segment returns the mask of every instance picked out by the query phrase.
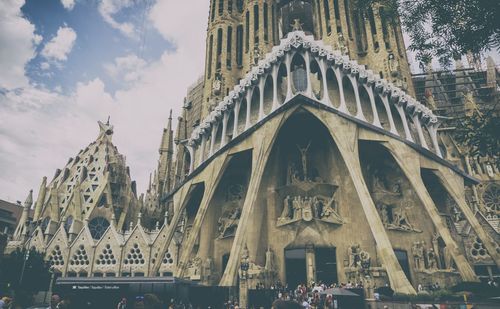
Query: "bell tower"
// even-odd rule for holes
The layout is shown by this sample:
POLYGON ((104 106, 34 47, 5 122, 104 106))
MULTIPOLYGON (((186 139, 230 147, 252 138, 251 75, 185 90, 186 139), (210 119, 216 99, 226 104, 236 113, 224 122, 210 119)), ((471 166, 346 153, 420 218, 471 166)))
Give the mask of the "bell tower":
POLYGON ((299 30, 313 36, 354 59, 411 94, 414 93, 399 19, 393 17, 385 7, 377 4, 362 10, 355 0, 211 0, 206 41, 206 61, 201 119, 205 117, 233 88, 246 73, 291 31, 299 30))

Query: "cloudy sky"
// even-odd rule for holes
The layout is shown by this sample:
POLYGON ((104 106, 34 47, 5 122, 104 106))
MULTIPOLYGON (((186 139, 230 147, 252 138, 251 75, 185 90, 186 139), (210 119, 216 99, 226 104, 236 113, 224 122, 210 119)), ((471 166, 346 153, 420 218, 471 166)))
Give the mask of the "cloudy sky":
POLYGON ((138 183, 139 191, 144 191, 150 173, 156 166, 161 135, 171 107, 178 116, 187 87, 202 74, 204 57, 204 36, 208 14, 208 0, 3 0, 0 9, 0 143, 0 199, 11 201, 24 200, 30 188, 37 192, 43 176, 52 177, 56 169, 64 166, 69 157, 73 157, 98 136, 98 120, 105 121, 109 115, 115 128, 114 142, 131 167, 131 175, 138 183))
POLYGON ((34 189, 36 195, 43 176, 52 177, 56 169, 64 167, 69 157, 73 157, 98 136, 97 120, 105 121, 109 115, 115 128, 114 143, 127 158, 132 178, 137 181, 139 192, 144 192, 150 173, 156 166, 162 130, 166 123, 171 108, 178 117, 186 90, 203 72, 205 40, 209 0, 2 0, 0 10, 0 199, 11 201, 24 200, 29 190, 34 189))

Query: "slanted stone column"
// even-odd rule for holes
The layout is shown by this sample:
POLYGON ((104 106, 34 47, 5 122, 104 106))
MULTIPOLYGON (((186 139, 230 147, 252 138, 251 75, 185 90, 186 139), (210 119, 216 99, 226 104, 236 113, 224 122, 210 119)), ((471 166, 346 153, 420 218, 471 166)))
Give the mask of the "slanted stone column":
POLYGON ((278 78, 279 68, 279 64, 274 64, 272 68, 273 89, 273 98, 272 111, 276 110, 279 106, 280 104, 278 101, 278 78))
POLYGON ((259 115, 258 117, 259 121, 263 119, 265 115, 264 112, 264 90, 265 86, 266 76, 262 76, 259 80, 259 86, 258 84, 259 90, 259 115))
POLYGON ((287 92, 285 102, 287 102, 291 99, 293 95, 292 90, 292 86, 291 67, 292 57, 290 53, 287 53, 285 57, 285 64, 287 72, 287 92))
POLYGON ((377 251, 383 267, 386 269, 391 286, 397 293, 409 294, 413 295, 417 293, 403 271, 397 259, 384 226, 373 201, 366 183, 363 176, 358 155, 352 155, 358 152, 357 131, 353 123, 344 124, 335 117, 326 117, 322 120, 327 126, 338 148, 352 180, 371 231, 376 243, 377 251), (342 132, 341 137, 338 132, 342 132))
POLYGON ((239 115, 242 99, 241 99, 235 104, 234 108, 233 113, 234 111, 234 118, 233 135, 233 139, 238 135, 239 115))
POLYGON ((247 110, 246 117, 246 121, 244 130, 246 131, 251 125, 250 121, 251 117, 250 113, 251 111, 251 105, 253 89, 248 89, 246 95, 246 100, 247 104, 246 108, 247 110))
MULTIPOLYGON (((207 212, 208 207, 221 178, 227 166, 227 151, 225 154, 217 156, 215 160, 211 162, 210 166, 204 171, 205 177, 201 176, 200 179, 206 179, 204 194, 190 232, 187 240, 184 240, 182 253, 179 259, 179 265, 176 273, 176 277, 181 278, 184 276, 188 262, 189 262, 194 245, 199 235, 203 221, 207 212), (210 177, 206 177, 206 175, 213 175, 210 177)), ((185 202, 183 206, 184 208, 186 203, 185 202)))
POLYGON ((419 118, 417 114, 416 113, 413 117, 413 121, 417 130, 418 135, 420 143, 421 146, 426 149, 429 149, 425 140, 422 129, 422 126, 420 122, 419 118))
POLYGON ((390 125, 390 132, 394 134, 399 136, 399 134, 395 126, 395 125, 391 109, 390 110, 389 101, 387 95, 381 94, 380 97, 386 109, 386 113, 387 113, 390 125))
POLYGON ((227 136, 226 138, 227 132, 227 127, 229 115, 230 111, 226 111, 228 112, 224 112, 223 117, 222 126, 223 124, 222 130, 221 143, 219 149, 226 145, 227 141, 227 136))
POLYGON ((207 139, 206 134, 203 134, 202 137, 200 148, 199 161, 198 166, 202 164, 204 161, 205 160, 204 155, 205 150, 206 146, 207 139))
POLYGON ((318 61, 318 62, 321 72, 323 78, 322 79, 323 87, 324 91, 322 101, 325 105, 332 106, 331 99, 330 101, 328 89, 327 74, 327 69, 326 60, 322 58, 318 61))
POLYGON ((446 246, 450 251, 461 275, 464 281, 478 281, 478 279, 470 265, 464 256, 460 253, 459 249, 445 223, 442 219, 434 202, 428 192, 421 177, 419 158, 417 154, 407 148, 405 150, 394 143, 390 143, 388 147, 394 158, 405 175, 411 184, 413 189, 421 201, 425 209, 439 234, 443 240, 446 246))
POLYGON ((194 169, 194 165, 195 151, 193 147, 188 145, 189 146, 186 146, 188 150, 190 155, 189 170, 189 174, 191 174, 192 173, 194 169))
POLYGON ((435 151, 435 152, 438 156, 442 158, 442 154, 439 146, 437 134, 437 128, 439 127, 439 123, 431 123, 431 125, 427 126, 427 129, 430 135, 435 151))
POLYGON ((311 73, 310 62, 310 55, 309 51, 306 50, 304 53, 304 59, 306 63, 306 67, 307 81, 306 95, 311 98, 313 98, 312 91, 311 73))
POLYGON ((354 91, 357 109, 357 113, 355 117, 361 120, 366 121, 366 118, 364 117, 362 109, 360 100, 359 95, 358 83, 356 78, 350 75, 347 75, 349 79, 350 80, 354 91))
POLYGON ((219 124, 219 123, 215 124, 212 124, 211 133, 210 143, 209 156, 210 157, 212 156, 214 152, 214 148, 216 137, 217 132, 219 124))
POLYGON ((500 255, 497 251, 495 241, 486 233, 477 219, 474 213, 467 204, 465 197, 463 179, 459 178, 460 177, 447 168, 441 167, 435 173, 445 188, 456 203, 467 220, 472 227, 476 234, 482 241, 498 268, 500 265, 500 255))
POLYGON ((335 68, 334 71, 335 74, 338 82, 339 87, 340 99, 340 104, 339 109, 340 111, 348 114, 349 113, 347 108, 344 95, 343 82, 343 74, 341 73, 339 68, 335 68))
POLYGON ((368 86, 364 84, 363 86, 366 90, 369 96, 371 107, 373 115, 373 122, 372 124, 380 128, 382 128, 382 125, 381 125, 378 113, 376 106, 375 100, 373 92, 373 88, 368 86))
POLYGON ((402 120, 403 125, 405 133, 405 139, 411 142, 415 142, 414 141, 411 135, 408 124, 407 119, 402 107, 400 106, 396 106, 396 108, 402 120))

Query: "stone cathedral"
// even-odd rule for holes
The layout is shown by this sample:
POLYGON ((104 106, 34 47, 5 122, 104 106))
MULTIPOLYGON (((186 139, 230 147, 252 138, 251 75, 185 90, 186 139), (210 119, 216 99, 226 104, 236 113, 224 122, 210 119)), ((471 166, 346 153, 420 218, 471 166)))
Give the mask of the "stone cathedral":
POLYGON ((32 248, 45 253, 55 272, 66 277, 174 276, 207 285, 239 287, 242 294, 260 284, 268 287, 278 281, 292 286, 313 281, 334 282, 363 281, 368 288, 388 284, 398 293, 416 294, 416 285, 436 282, 445 287, 461 282, 500 277, 500 239, 500 175, 497 161, 481 158, 472 170, 468 156, 440 126, 442 122, 429 105, 417 102, 399 21, 387 18, 382 5, 360 10, 354 0, 211 0, 206 41, 206 65, 204 74, 188 91, 176 129, 172 129, 172 114, 162 135, 157 169, 152 175, 147 192, 139 196, 124 159, 112 142, 113 126, 109 123, 99 123, 100 132, 96 140, 83 149, 49 180, 44 177, 36 200, 29 194, 25 204, 25 215, 7 249, 32 248), (34 222, 27 222, 27 212, 34 203, 34 222))

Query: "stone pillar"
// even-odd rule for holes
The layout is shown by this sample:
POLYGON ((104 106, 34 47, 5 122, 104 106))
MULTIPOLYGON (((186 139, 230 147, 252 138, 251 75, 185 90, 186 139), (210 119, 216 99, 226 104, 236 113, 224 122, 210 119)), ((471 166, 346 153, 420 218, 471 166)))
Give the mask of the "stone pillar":
POLYGON ((240 276, 239 293, 239 307, 242 309, 247 308, 248 304, 248 283, 246 278, 241 278, 240 276))
POLYGON ((366 90, 369 96, 371 107, 373 114, 373 122, 372 124, 380 128, 382 128, 378 114, 378 112, 376 106, 375 100, 373 92, 373 88, 368 86, 365 83, 363 86, 366 90))
POLYGON ((211 157, 212 156, 214 152, 214 148, 217 132, 219 124, 219 123, 215 124, 212 124, 211 136, 210 140, 209 157, 211 157))
POLYGON ((390 132, 394 134, 399 136, 399 134, 395 126, 395 125, 391 109, 390 108, 388 97, 385 95, 381 94, 380 97, 386 109, 390 125, 390 132))
POLYGON ((363 114, 363 113, 359 96, 359 92, 357 80, 355 77, 348 75, 348 77, 350 80, 354 91, 356 102, 357 109, 357 113, 355 117, 361 120, 366 121, 366 119, 363 114))
POLYGON ((402 121, 404 127, 406 141, 407 140, 411 142, 415 142, 414 141, 411 135, 408 124, 407 119, 402 107, 400 106, 396 106, 396 108, 402 120, 402 121))
POLYGON ((309 51, 306 50, 304 53, 304 59, 306 63, 307 85, 306 91, 306 95, 311 98, 313 97, 312 92, 312 86, 311 77, 310 60, 310 56, 309 51))
POLYGON ((252 98, 253 89, 247 89, 246 97, 247 105, 246 107, 247 111, 246 116, 246 121, 244 131, 246 131, 251 125, 250 121, 251 117, 250 117, 252 98))
POLYGON ((233 134, 233 139, 238 135, 239 115, 240 108, 241 106, 241 101, 243 100, 239 100, 235 105, 234 110, 234 117, 233 134))
POLYGON ((321 72, 324 91, 322 102, 326 105, 330 106, 332 105, 331 101, 329 97, 327 77, 327 69, 326 60, 322 58, 318 61, 321 72))
POLYGON ((285 102, 287 102, 291 99, 293 95, 292 91, 292 87, 291 66, 292 58, 290 54, 291 53, 286 53, 285 60, 285 64, 287 72, 287 92, 285 102))
POLYGON ((335 68, 334 71, 335 74, 338 82, 339 87, 340 99, 340 104, 339 109, 341 112, 349 114, 346 104, 344 95, 343 82, 342 77, 343 79, 343 74, 341 73, 339 68, 335 68))
POLYGON ((279 66, 278 64, 274 64, 272 68, 273 89, 273 98, 272 111, 276 110, 279 106, 280 104, 278 101, 278 78, 279 66))
POLYGON ((306 248, 306 274, 307 280, 306 284, 309 285, 312 281, 316 282, 316 273, 315 254, 314 247, 311 245, 307 245, 306 248))
POLYGON ((434 148, 435 152, 438 156, 442 158, 442 154, 439 146, 437 134, 437 129, 439 125, 438 123, 434 124, 431 124, 431 125, 427 127, 427 129, 430 135, 434 148))
POLYGON ((420 168, 419 159, 416 154, 405 152, 397 145, 391 144, 389 149, 400 168, 404 173, 406 177, 411 184, 413 189, 422 203, 437 231, 443 240, 447 248, 450 250, 459 271, 464 281, 477 281, 478 279, 465 257, 461 254, 459 249, 445 223, 440 216, 437 208, 427 190, 420 175, 420 168))
POLYGON ((267 77, 263 76, 259 79, 259 86, 258 84, 259 90, 259 115, 258 117, 259 121, 263 119, 265 115, 264 112, 264 90, 265 86, 266 78, 267 77))
POLYGON ((418 135, 420 143, 421 146, 426 149, 429 149, 425 140, 420 122, 418 115, 414 115, 413 117, 413 121, 417 130, 418 135))
POLYGON ((219 149, 226 145, 227 141, 227 136, 226 138, 227 133, 228 115, 229 112, 230 114, 230 111, 226 112, 224 112, 223 117, 222 125, 223 125, 222 129, 222 133, 220 146, 219 149))

